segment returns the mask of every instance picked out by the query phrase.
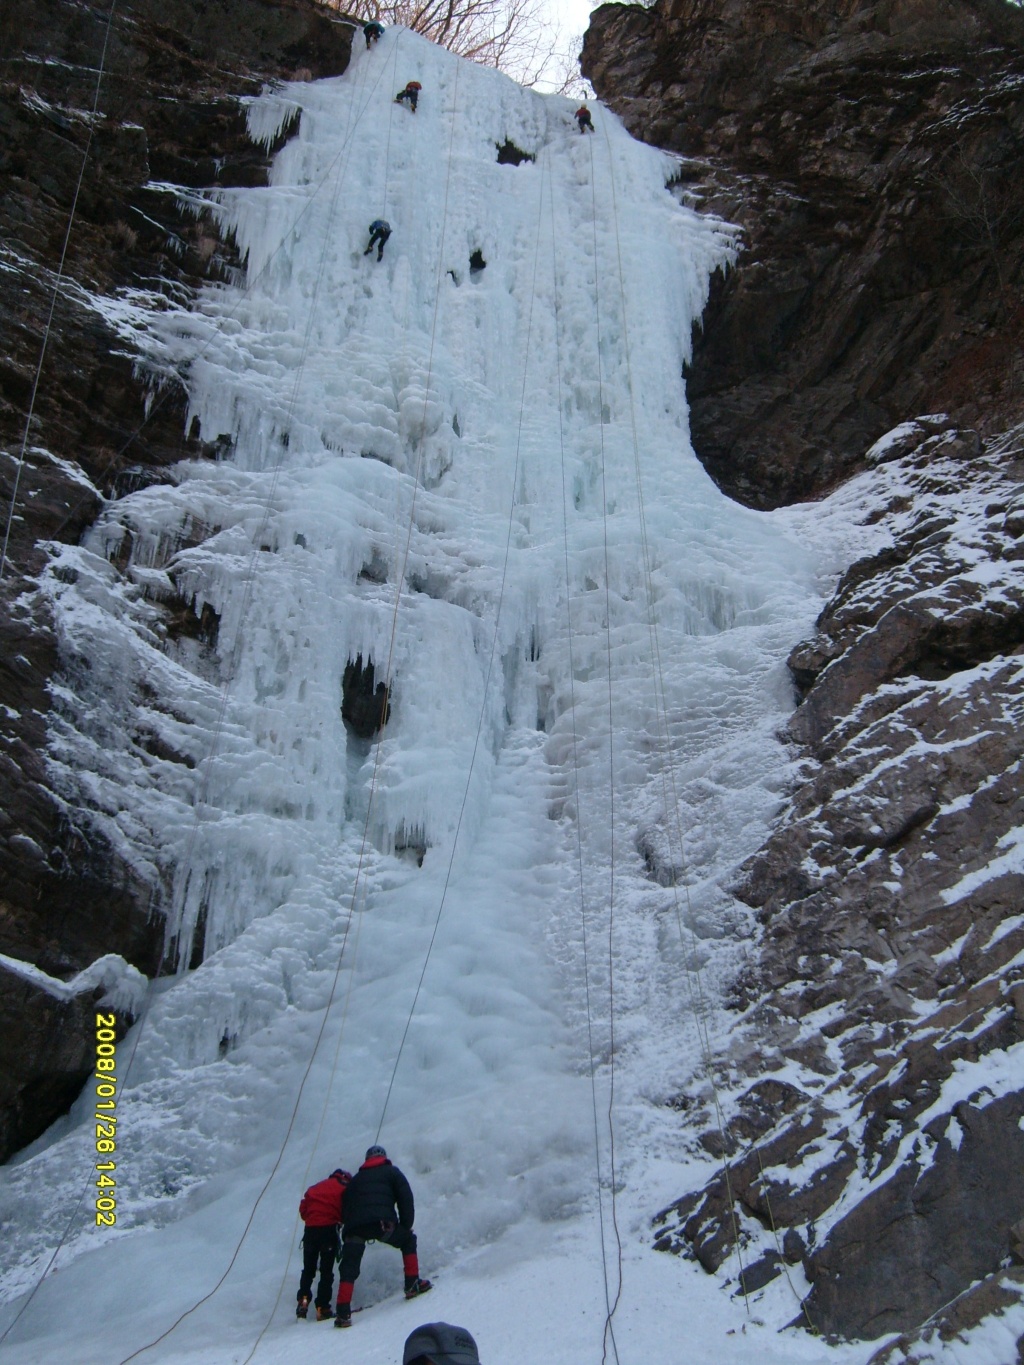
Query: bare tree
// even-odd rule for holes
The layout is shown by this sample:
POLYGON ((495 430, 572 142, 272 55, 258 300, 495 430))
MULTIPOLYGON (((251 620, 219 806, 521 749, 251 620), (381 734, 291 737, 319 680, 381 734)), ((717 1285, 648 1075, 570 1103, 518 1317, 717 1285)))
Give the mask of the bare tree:
POLYGON ((580 72, 580 57, 584 36, 579 35, 561 44, 556 44, 548 56, 547 63, 542 73, 535 79, 521 82, 528 85, 543 84, 548 92, 583 100, 594 99, 595 95, 591 85, 580 72))
POLYGON ((1001 337, 1000 347, 1006 366, 1006 384, 1011 395, 1019 391, 1021 363, 1020 337, 1024 321, 1024 302, 1020 287, 1021 238, 1024 231, 1024 198, 1020 191, 1020 173, 1024 148, 1008 121, 995 129, 987 138, 979 132, 972 139, 962 133, 938 160, 930 178, 941 192, 940 211, 964 246, 982 256, 996 281, 998 305, 991 319, 992 335, 1001 337))
POLYGON ((995 276, 1002 308, 1008 315, 1017 304, 1006 277, 1009 243, 1019 235, 1024 224, 1024 200, 1020 194, 1018 174, 1022 149, 1016 137, 1006 127, 1002 137, 992 139, 992 147, 979 140, 977 146, 959 136, 939 162, 931 177, 943 193, 946 217, 955 224, 966 243, 984 251, 995 276))
POLYGON ((353 6, 340 0, 322 0, 328 5, 364 22, 372 20, 406 26, 463 57, 499 69, 526 86, 542 83, 562 94, 585 94, 578 68, 579 40, 565 39, 558 24, 550 19, 544 0, 358 0, 353 6))

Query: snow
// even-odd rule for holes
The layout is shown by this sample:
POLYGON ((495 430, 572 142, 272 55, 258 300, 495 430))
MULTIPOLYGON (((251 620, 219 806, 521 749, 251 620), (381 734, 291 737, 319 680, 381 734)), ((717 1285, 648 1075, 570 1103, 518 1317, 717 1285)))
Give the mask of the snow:
POLYGON ((913 437, 920 432, 920 427, 917 421, 908 421, 899 424, 876 441, 865 454, 865 461, 869 466, 883 462, 888 452, 896 448, 903 442, 913 437))
POLYGON ((597 105, 594 137, 578 135, 570 101, 536 94, 393 28, 340 79, 291 85, 248 106, 252 135, 268 143, 297 107, 300 129, 275 159, 269 188, 222 191, 217 210, 248 263, 245 287, 209 287, 192 307, 144 293, 92 301, 159 377, 180 373, 204 441, 223 439, 224 459, 178 465, 172 480, 114 501, 80 547, 56 547, 43 579, 64 663, 47 754, 53 783, 72 807, 83 803, 168 917, 167 964, 141 1023, 119 1047, 117 1227, 92 1226, 92 1095, 0 1174, 3 1316, 6 1359, 119 1360, 169 1331, 144 1359, 237 1360, 270 1360, 328 1358, 332 1332, 294 1323, 298 1195, 338 1163, 353 1167, 377 1133, 416 1188, 423 1273, 439 1281, 427 1307, 396 1302, 397 1257, 376 1248, 357 1287, 359 1359, 393 1361, 415 1322, 442 1316, 472 1329, 484 1358, 577 1362, 602 1350, 607 1265, 619 1358, 741 1361, 865 1360, 867 1347, 832 1348, 782 1327, 797 1315, 800 1288, 782 1276, 755 1298, 758 1322, 717 1278, 651 1249, 651 1215, 714 1170, 669 1102, 685 1088, 710 1103, 705 1057, 730 1045, 720 991, 742 964, 754 926, 726 889, 739 863, 763 842, 791 769, 776 735, 794 702, 784 658, 811 627, 828 580, 852 544, 873 543, 847 504, 815 531, 807 514, 760 516, 721 497, 691 452, 681 372, 713 271, 732 259, 732 230, 679 205, 668 189, 673 160, 634 141, 597 105), (360 656, 391 682, 391 716, 379 745, 353 737, 339 714, 345 666, 360 656), (153 599, 169 596, 219 615, 217 644, 169 638, 153 599), (368 222, 384 215, 395 229, 380 262, 363 256, 368 222), (424 84, 417 115, 392 103, 408 78, 424 84), (517 167, 496 164, 506 138, 537 157, 517 167), (66 1226, 53 1272, 24 1304, 66 1226), (215 1296, 171 1328, 231 1268, 215 1296), (131 549, 128 575, 108 560, 131 549))
POLYGON ((954 1334, 950 1333, 945 1315, 938 1315, 938 1320, 918 1337, 913 1336, 905 1348, 901 1342, 891 1358, 892 1365, 999 1365, 1012 1360, 1019 1350, 1018 1344, 1024 1331, 1024 1302, 1021 1297, 1021 1284, 1016 1278, 1007 1275, 999 1280, 1002 1306, 978 1323, 964 1328, 954 1334))
POLYGON ((66 1001, 77 995, 99 991, 98 1003, 116 1010, 139 1012, 146 992, 146 978, 120 955, 109 954, 95 961, 67 982, 49 975, 33 965, 0 953, 0 966, 39 987, 55 998, 66 1001))
MULTIPOLYGON (((1024 830, 1011 829, 1002 836, 995 846, 1002 851, 983 866, 968 873, 951 887, 942 891, 941 898, 947 905, 956 903, 971 895, 984 884, 1001 876, 1020 871, 1024 866, 1024 830)), ((1003 931, 1008 933, 1015 924, 1003 924, 1003 931)))
POLYGON ((943 1083, 938 1098, 917 1118, 918 1126, 922 1131, 934 1116, 951 1110, 958 1104, 968 1101, 980 1108, 1019 1088, 1021 1063, 1024 1058, 1024 1044, 1017 1043, 1003 1051, 994 1051, 984 1055, 976 1064, 955 1058, 952 1073, 943 1083))

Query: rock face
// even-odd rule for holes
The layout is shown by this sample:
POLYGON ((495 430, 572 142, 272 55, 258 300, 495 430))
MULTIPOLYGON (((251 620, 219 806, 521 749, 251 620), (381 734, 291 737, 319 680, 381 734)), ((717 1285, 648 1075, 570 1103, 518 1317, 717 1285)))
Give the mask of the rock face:
POLYGON ((23 1145, 25 1133, 33 1133, 39 1113, 59 1114, 66 1111, 80 1091, 94 1061, 94 994, 84 993, 68 1003, 55 1000, 43 990, 5 970, 0 981, 0 1025, 18 1041, 18 1049, 5 1056, 3 1073, 0 1077, 0 1146, 9 1154, 23 1145))
MULTIPOLYGON (((183 436, 182 392, 172 376, 150 405, 101 303, 124 286, 186 291, 238 264, 208 215, 188 215, 168 185, 260 184, 272 150, 249 142, 241 96, 258 93, 267 80, 339 74, 347 65, 352 29, 309 0, 139 0, 116 8, 108 35, 107 12, 59 0, 6 0, 0 18, 0 304, 6 331, 0 365, 0 506, 9 529, 0 596, 0 952, 63 982, 108 952, 120 955, 149 976, 160 968, 164 926, 149 913, 154 890, 140 873, 127 867, 84 810, 53 793, 45 745, 54 687, 66 667, 35 579, 47 562, 46 541, 75 541, 107 497, 162 477, 169 463, 203 451, 183 436)), ((0 966, 0 1014, 4 1021, 1 1069, 9 1080, 0 1094, 0 1160, 38 1135, 67 1105, 89 1071, 87 1038, 82 1031, 97 991, 90 985, 80 999, 61 999, 0 966)), ((168 631, 206 628, 182 601, 166 609, 168 631)))
POLYGON ((779 1273, 784 1261, 801 1262, 812 1287, 801 1312, 815 1329, 858 1338, 912 1329, 978 1280, 997 1275, 1024 1219, 1024 913, 1022 722, 1024 715, 1024 475, 1021 428, 982 451, 976 434, 933 416, 905 424, 866 454, 871 468, 837 494, 877 536, 877 549, 850 567, 821 616, 816 637, 794 651, 789 664, 803 695, 789 729, 805 750, 800 779, 772 837, 746 867, 736 893, 756 910, 763 929, 758 960, 736 984, 737 1025, 725 1088, 732 1092, 723 1129, 704 1132, 703 1146, 726 1164, 715 1178, 659 1215, 659 1247, 690 1253, 715 1270, 739 1249, 748 1289, 779 1273))
MULTIPOLYGON (((955 1343, 953 1349, 971 1348, 974 1332, 985 1329, 987 1319, 996 1318, 999 1326, 1000 1345, 1008 1361, 1016 1350, 1018 1362, 1020 1335, 1024 1330, 1024 1270, 1015 1265, 986 1280, 959 1297, 928 1321, 919 1332, 902 1336, 872 1356, 869 1365, 928 1365, 939 1357, 947 1343, 955 1343)), ((989 1339, 980 1349, 991 1348, 991 1335, 986 1333, 989 1339)))
POLYGON ((984 434, 1000 430, 1023 411, 1020 367, 1024 209, 1019 192, 1024 124, 1024 16, 1002 0, 807 0, 661 0, 652 7, 604 5, 592 17, 581 60, 584 72, 635 135, 681 154, 680 184, 695 191, 702 205, 744 225, 747 247, 736 270, 718 284, 697 336, 688 385, 695 450, 726 492, 755 507, 773 507, 832 488, 855 469, 869 444, 908 415, 941 409, 984 434))
POLYGON ((808 0, 661 0, 651 8, 606 5, 594 14, 582 57, 585 73, 635 134, 680 154, 679 190, 745 227, 747 249, 711 299, 688 376, 694 444, 711 475, 731 496, 764 509, 838 489, 820 513, 842 506, 872 548, 842 576, 816 630, 789 659, 798 704, 788 732, 802 760, 776 830, 734 888, 760 920, 759 952, 736 984, 731 1048, 715 1064, 722 1123, 712 1123, 706 1075, 678 1102, 719 1170, 656 1217, 656 1244, 738 1278, 747 1295, 797 1265, 810 1283, 796 1321, 817 1331, 851 1337, 906 1333, 877 1358, 908 1362, 935 1358, 928 1344, 971 1331, 990 1314, 1005 1314, 1008 1360, 1024 1351, 1019 1275, 1005 1264, 1019 1258, 1024 1214, 1024 866, 1021 722, 1024 717, 1024 391, 1019 374, 1024 196, 1020 190, 1024 32, 1020 10, 996 0, 808 0))
MULTIPOLYGON (((637 134, 680 153, 680 191, 746 226, 747 250, 714 295, 689 376, 696 447, 722 488, 763 508, 850 483, 833 496, 855 510, 871 549, 843 575, 816 628, 789 660, 798 701, 789 735, 803 762, 773 836, 744 869, 736 892, 761 922, 759 950, 735 988, 733 1046, 718 1068, 722 1126, 690 1106, 696 1139, 719 1167, 657 1216, 656 1246, 694 1256, 710 1271, 737 1265, 748 1295, 798 1265, 810 1284, 799 1319, 816 1330, 856 1337, 903 1332, 877 1359, 909 1364, 994 1313, 1020 1316, 1024 1239, 1024 794, 1024 426, 1024 385, 1013 364, 1020 337, 1022 18, 1001 1, 680 0, 598 10, 585 47, 586 72, 637 134)), ((46 742, 60 687, 76 666, 52 631, 37 580, 53 566, 44 542, 76 539, 109 496, 154 479, 198 444, 182 438, 181 395, 172 375, 150 408, 99 302, 128 285, 187 291, 238 266, 208 217, 188 217, 161 184, 254 183, 268 159, 247 140, 238 98, 272 78, 343 71, 351 32, 303 0, 151 0, 115 11, 96 116, 91 112, 106 16, 61 0, 10 0, 0 18, 4 77, 0 86, 0 307, 11 325, 0 362, 0 488, 14 514, 0 596, 0 953, 52 978, 1 963, 0 1158, 32 1140, 67 1104, 88 1072, 90 1011, 111 989, 89 965, 113 952, 148 976, 161 969, 165 938, 145 875, 126 866, 82 805, 55 794, 46 742), (89 152, 22 466, 19 450, 85 147, 89 152)), ((349 676, 350 711, 372 733, 387 708, 369 665, 349 676)), ((183 601, 151 605, 164 630, 211 640, 218 626, 183 601)), ((138 992, 117 997, 122 1018, 137 1008, 138 992)))

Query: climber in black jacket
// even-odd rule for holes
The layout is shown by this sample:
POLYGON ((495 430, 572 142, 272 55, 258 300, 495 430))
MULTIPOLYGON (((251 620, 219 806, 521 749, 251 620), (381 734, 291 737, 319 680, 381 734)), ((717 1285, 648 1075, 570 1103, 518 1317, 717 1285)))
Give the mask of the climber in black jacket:
POLYGON ((382 260, 383 250, 392 230, 389 223, 382 219, 376 219, 370 225, 369 230, 370 234, 369 243, 364 252, 364 256, 372 253, 374 246, 378 245, 378 261, 382 260))
POLYGON ((396 95, 395 102, 401 103, 407 101, 413 113, 416 113, 419 95, 422 87, 419 82, 414 80, 407 83, 406 87, 396 95))
POLYGON ((413 1231, 414 1213, 414 1198, 408 1181, 402 1172, 390 1162, 383 1147, 375 1145, 367 1149, 365 1161, 346 1188, 335 1327, 351 1326, 351 1299, 367 1242, 379 1241, 402 1251, 405 1276, 404 1293, 410 1299, 428 1291, 432 1286, 430 1281, 419 1277, 416 1235, 413 1231))

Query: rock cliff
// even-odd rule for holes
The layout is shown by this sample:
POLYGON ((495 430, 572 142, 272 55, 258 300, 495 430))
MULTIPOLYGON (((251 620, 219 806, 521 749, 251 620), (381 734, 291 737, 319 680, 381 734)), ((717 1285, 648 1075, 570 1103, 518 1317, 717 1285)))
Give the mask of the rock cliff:
MULTIPOLYGON (((812 638, 794 651, 792 742, 802 765, 772 838, 743 870, 736 892, 760 920, 759 952, 735 987, 734 1043, 716 1071, 724 1122, 711 1122, 707 1076, 678 1102, 714 1169, 657 1217, 656 1244, 717 1269, 739 1261, 748 1294, 781 1274, 806 1275, 801 1322, 848 1337, 904 1333, 880 1358, 895 1363, 1019 1300, 1024 1252, 1024 942, 1021 768, 1024 701, 1024 386, 1019 361, 1024 203, 1020 190, 1024 28, 1004 0, 809 0, 665 0, 651 8, 606 6, 596 12, 583 54, 586 73, 636 134, 680 153, 679 190, 746 228, 739 266, 717 284, 688 376, 695 446, 715 479, 732 496, 761 508, 827 493, 871 530, 873 549, 841 578, 812 638)), ((11 324, 0 367, 0 485, 5 510, 19 488, 0 597, 0 1009, 5 1053, 0 1095, 0 1159, 30 1141, 70 1102, 88 1071, 89 1007, 132 973, 160 970, 164 929, 148 915, 154 888, 78 805, 55 795, 44 747, 66 670, 88 665, 60 648, 36 585, 47 540, 74 540, 110 495, 155 479, 198 442, 182 438, 182 394, 170 375, 143 424, 147 398, 99 303, 123 285, 182 292, 237 265, 209 218, 187 216, 162 184, 254 183, 268 159, 248 141, 239 98, 275 78, 335 74, 347 65, 350 30, 305 0, 140 0, 107 16, 64 0, 11 0, 0 19, 4 77, 0 83, 0 308, 11 324), (22 466, 19 454, 45 336, 45 360, 22 466), (68 208, 78 194, 76 222, 63 263, 68 208), (95 112, 96 68, 106 42, 105 71, 95 112)), ((161 630, 207 635, 217 627, 184 601, 154 608, 161 630)), ((138 749, 160 762, 152 735, 138 734, 138 749)), ((124 1017, 138 994, 119 992, 124 1017)))
POLYGON ((711 302, 689 375, 695 448, 723 490, 765 508, 835 490, 819 514, 841 506, 873 536, 874 550, 847 570, 808 641, 790 657, 797 708, 788 730, 801 764, 774 834, 733 888, 760 920, 759 952, 736 986, 733 1044, 716 1069, 722 1122, 712 1121, 710 1075, 678 1101, 719 1171, 657 1216, 655 1244, 738 1274, 748 1295, 785 1273, 803 1299, 797 1320, 816 1331, 858 1338, 904 1332, 879 1361, 932 1359, 927 1342, 972 1330, 985 1316, 1019 1304, 1024 1210, 1024 937, 1020 725, 1024 700, 1024 540, 1020 359, 1024 38, 1019 11, 1003 3, 790 3, 786 0, 665 0, 651 8, 604 6, 592 17, 583 70, 636 134, 680 153, 680 180, 704 204, 745 225, 746 250, 711 302))
POLYGON ((736 890, 763 925, 757 960, 736 985, 737 1026, 720 1082, 733 1096, 723 1127, 706 1127, 702 1145, 725 1164, 705 1189, 685 1196, 659 1217, 659 1246, 691 1253, 713 1270, 737 1250, 730 1194, 750 1220, 739 1236, 750 1286, 780 1273, 785 1263, 801 1264, 812 1287, 802 1310, 815 1329, 856 1337, 910 1330, 1014 1254, 1014 1230, 1024 1216, 1021 1058, 1024 1053, 1024 943, 1020 726, 1024 708, 1021 648, 1024 608, 1021 430, 987 447, 941 418, 907 423, 868 455, 877 464, 838 494, 880 533, 877 551, 851 566, 819 620, 816 638, 793 652, 790 668, 806 693, 788 728, 805 751, 799 779, 770 841, 749 863, 736 890))
MULTIPOLYGON (((108 496, 162 477, 167 466, 199 446, 183 437, 183 397, 172 376, 154 401, 138 381, 102 305, 120 286, 184 292, 233 268, 233 254, 208 217, 188 215, 163 185, 259 184, 271 152, 247 138, 243 96, 258 93, 266 81, 338 74, 347 65, 352 29, 307 0, 138 0, 117 6, 108 33, 107 12, 62 0, 8 0, 0 18, 0 310, 6 322, 0 368, 0 499, 5 523, 18 486, 0 592, 0 999, 4 1062, 0 1084, 0 1161, 39 1134, 72 1100, 90 1069, 89 1005, 104 991, 86 971, 76 997, 63 987, 102 955, 116 954, 149 976, 160 968, 164 928, 148 914, 154 889, 98 829, 86 811, 55 795, 43 741, 64 670, 88 664, 62 656, 34 577, 45 563, 47 540, 75 540, 108 496)), ((203 630, 185 602, 163 613, 168 632, 203 630)))
POLYGON ((707 207, 745 226, 746 248, 740 268, 720 283, 704 319, 688 381, 694 443, 708 470, 726 492, 754 506, 775 506, 831 488, 858 466, 866 446, 909 414, 942 410, 985 434, 1021 411, 1021 265, 1024 213, 1018 192, 1024 71, 1024 17, 1003 0, 951 0, 928 6, 916 0, 674 0, 651 7, 604 5, 593 16, 583 49, 582 70, 635 135, 681 154, 680 177, 707 207))

